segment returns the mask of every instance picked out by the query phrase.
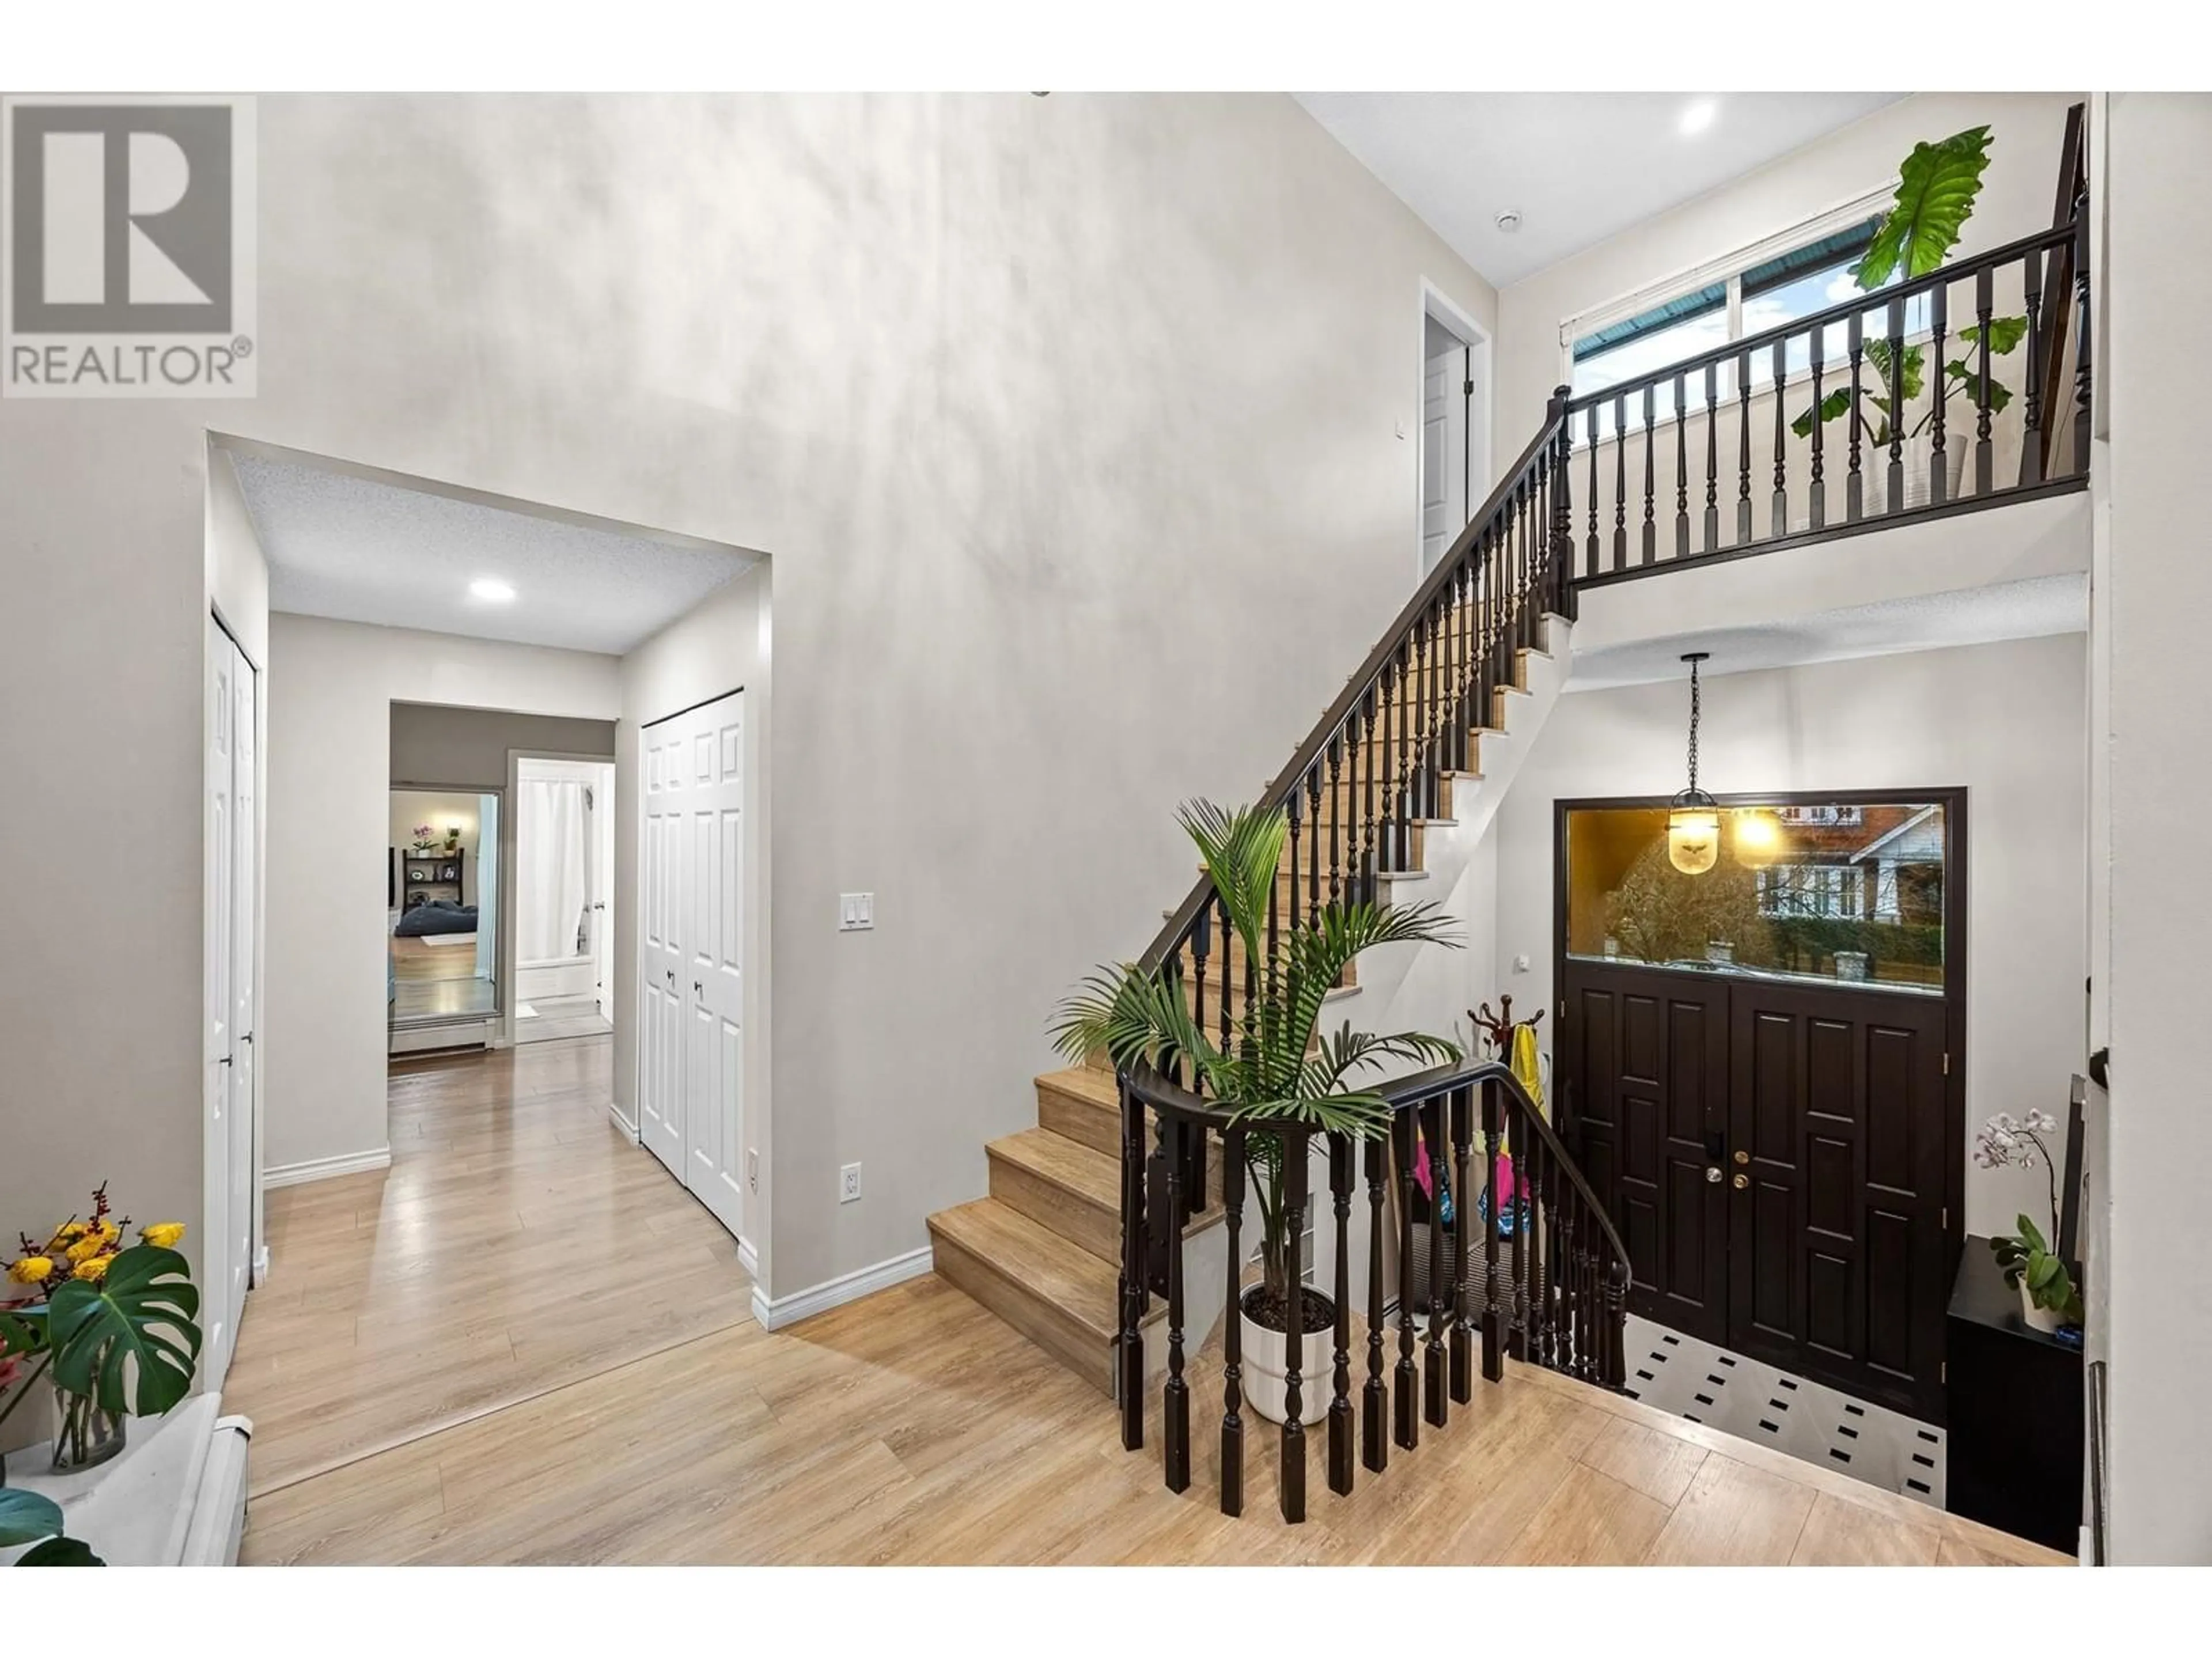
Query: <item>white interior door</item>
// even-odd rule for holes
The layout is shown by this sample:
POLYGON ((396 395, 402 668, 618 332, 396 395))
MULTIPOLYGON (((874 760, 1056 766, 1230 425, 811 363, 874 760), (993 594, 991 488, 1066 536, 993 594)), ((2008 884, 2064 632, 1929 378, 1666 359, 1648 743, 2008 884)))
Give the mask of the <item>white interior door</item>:
POLYGON ((1432 568, 1464 528, 1469 512, 1468 489, 1470 459, 1468 410, 1471 371, 1467 347, 1457 344, 1431 356, 1425 363, 1421 473, 1424 568, 1432 568))
POLYGON ((251 1284, 255 1249, 255 1121, 257 1107, 258 956, 258 882, 260 858, 260 823, 258 804, 258 673, 234 644, 231 826, 233 874, 229 910, 230 957, 228 971, 233 1060, 229 1068, 228 1316, 234 1342, 251 1284))
POLYGON ((683 1000, 678 971, 685 965, 681 943, 683 908, 681 841, 685 792, 682 758, 686 725, 682 718, 643 728, 641 737, 641 810, 639 911, 640 1133, 642 1142, 682 1181, 685 1170, 682 1054, 683 1000))
POLYGON ((206 1289, 202 1364, 210 1387, 220 1384, 234 1336, 229 1312, 232 1183, 230 1180, 234 1007, 231 992, 233 895, 236 856, 233 831, 236 650, 229 637, 210 617, 205 720, 204 890, 204 1208, 198 1279, 206 1289))
POLYGON ((685 1183, 733 1234, 742 1235, 744 1156, 743 1114, 744 734, 741 693, 735 693, 687 716, 686 884, 686 1042, 684 1052, 685 1183))
POLYGON ((615 768, 603 764, 590 794, 592 856, 591 930, 595 995, 601 1016, 611 1019, 611 981, 614 918, 615 768))

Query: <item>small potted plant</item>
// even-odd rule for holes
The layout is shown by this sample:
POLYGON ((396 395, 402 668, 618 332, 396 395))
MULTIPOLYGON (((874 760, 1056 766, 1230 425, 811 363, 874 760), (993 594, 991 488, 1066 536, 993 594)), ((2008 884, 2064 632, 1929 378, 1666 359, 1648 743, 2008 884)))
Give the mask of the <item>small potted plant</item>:
MULTIPOLYGON (((1981 374, 1982 326, 1977 322, 1959 329, 1954 337, 1960 355, 1943 362, 1926 410, 1913 419, 1911 408, 1927 390, 1927 350, 1921 343, 1907 345, 1895 356, 1887 337, 1867 339, 1857 420, 1868 447, 1864 466, 1864 504, 1869 512, 1898 511, 1930 501, 1935 416, 1942 410, 1945 423, 1945 500, 1956 498, 1984 404, 1994 416, 2008 406, 2012 392, 1991 374, 1985 386, 1981 374), (1887 454, 1894 438, 1904 474, 1903 500, 1887 502, 1887 454), (1948 404, 1954 393, 1966 394, 1966 406, 1954 416, 1948 404)), ((1993 134, 1986 125, 1962 131, 1936 143, 1917 143, 1900 167, 1898 191, 1851 275, 1858 289, 1872 295, 1899 277, 1913 280, 1939 269, 1955 246, 1982 187, 1993 134)), ((1847 368, 1839 385, 1795 419, 1791 429, 1799 439, 1808 439, 1816 419, 1825 424, 1852 410, 1852 390, 1847 368)), ((2025 316, 1992 317, 1987 330, 1990 355, 2008 356, 2020 346, 2028 329, 2025 316)))
POLYGON ((438 844, 436 832, 433 826, 426 823, 414 827, 412 833, 412 850, 418 854, 425 854, 436 850, 438 844))
POLYGON ((445 834, 445 849, 449 853, 457 853, 460 850, 462 833, 460 826, 450 826, 445 834))
MULTIPOLYGON (((2021 1295, 2023 1321, 2034 1329, 2049 1333, 2082 1324, 2083 1310, 2078 1288, 2044 1231, 2024 1212, 2016 1218, 2016 1233, 1994 1237, 1989 1243, 2005 1279, 2021 1295)), ((2057 1131, 2057 1119, 2039 1110, 2031 1110, 2024 1123, 2002 1112, 1990 1117, 1978 1134, 1974 1158, 1982 1168, 2044 1166, 2049 1180, 2051 1237, 2058 1232, 2057 1169, 2043 1137, 2057 1131)))
POLYGON ((1256 974, 1231 1042, 1218 1049, 1193 1019, 1181 985, 1167 969, 1130 964, 1097 970, 1060 1006, 1053 1030, 1058 1050, 1077 1062, 1103 1049, 1118 1067, 1181 1066, 1215 1104, 1245 1129, 1245 1158, 1261 1224, 1261 1279, 1240 1295, 1245 1397, 1260 1416, 1279 1424, 1287 1413, 1288 1311, 1292 1294, 1300 1296, 1301 1422, 1319 1421, 1327 1407, 1326 1374, 1336 1311, 1333 1299, 1302 1282, 1302 1217, 1289 1212, 1283 1164, 1285 1137, 1266 1126, 1284 1122, 1371 1141, 1389 1133, 1392 1109, 1380 1094, 1352 1086, 1351 1078, 1390 1061, 1446 1064, 1461 1057, 1455 1042, 1414 1031, 1379 1037, 1343 1028, 1327 1036, 1316 1032, 1323 995, 1361 952, 1380 944, 1422 941, 1456 945, 1436 907, 1355 903, 1321 912, 1316 922, 1281 932, 1270 957, 1266 925, 1288 833, 1284 812, 1224 809, 1203 800, 1185 805, 1179 819, 1196 845, 1248 962, 1274 962, 1275 970, 1256 974))

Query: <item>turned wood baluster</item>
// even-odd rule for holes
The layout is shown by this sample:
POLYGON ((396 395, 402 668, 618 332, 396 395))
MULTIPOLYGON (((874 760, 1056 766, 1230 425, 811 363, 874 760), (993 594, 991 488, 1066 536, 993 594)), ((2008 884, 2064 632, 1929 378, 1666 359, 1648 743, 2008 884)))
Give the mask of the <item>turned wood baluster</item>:
POLYGON ((1905 301, 1899 297, 1890 300, 1887 309, 1887 337, 1888 377, 1887 391, 1890 409, 1888 423, 1890 434, 1885 513, 1893 515, 1905 507, 1904 475, 1902 449, 1906 416, 1904 396, 1905 301))
POLYGON ((1362 1437, 1363 1461, 1370 1470, 1381 1473, 1387 1466, 1389 1401, 1383 1377, 1385 1318, 1384 1276, 1387 1141, 1382 1138, 1365 1142, 1364 1152, 1370 1211, 1369 1272, 1367 1319, 1368 1373, 1363 1391, 1362 1437))
POLYGON ((1304 1287, 1301 1240, 1308 1193, 1309 1137, 1304 1129, 1285 1127, 1280 1133, 1284 1194, 1284 1223, 1290 1259, 1285 1316, 1285 1417, 1281 1433, 1279 1484, 1280 1509, 1285 1522, 1299 1522, 1305 1518, 1305 1455, 1301 1371, 1304 1287))
POLYGON ((1677 439, 1677 511, 1675 520, 1675 557, 1686 557, 1690 551, 1689 482, 1686 442, 1687 412, 1685 374, 1678 371, 1674 381, 1674 412, 1677 439))
POLYGON ((1341 1496, 1353 1491, 1354 1446, 1353 1415, 1350 1396, 1350 1352, 1349 1218, 1353 1182, 1353 1150, 1349 1136, 1334 1133, 1328 1137, 1330 1188, 1333 1201, 1334 1261, 1334 1294, 1335 1307, 1331 1401, 1328 1412, 1328 1464, 1329 1489, 1341 1496))
POLYGON ((1608 1267, 1606 1288, 1606 1349, 1607 1358, 1604 1385, 1618 1392, 1626 1385, 1625 1323, 1628 1271, 1626 1262, 1616 1260, 1608 1267))
POLYGON ((1752 357, 1748 349, 1740 353, 1738 361, 1740 495, 1737 506, 1737 545, 1748 544, 1753 538, 1753 514, 1751 488, 1751 408, 1752 357))
POLYGON ((1455 1158, 1455 1225, 1454 1276, 1449 1344, 1450 1399, 1464 1405, 1472 1401, 1472 1352, 1470 1272, 1475 1230, 1480 1225, 1471 1178, 1471 1137, 1474 1105, 1469 1089, 1455 1090, 1448 1103, 1455 1158))
POLYGON ((1785 400, 1786 368, 1786 342, 1776 341, 1771 354, 1774 389, 1774 489, 1771 504, 1771 534, 1778 538, 1788 533, 1786 495, 1787 438, 1788 418, 1785 400))
POLYGON ((1849 367, 1849 401, 1846 416, 1848 433, 1848 465, 1846 486, 1846 522, 1859 522, 1863 514, 1863 477, 1862 468, 1862 390, 1861 377, 1863 358, 1863 313, 1856 312, 1848 319, 1847 347, 1849 367))
POLYGON ((1407 1109, 1396 1114, 1393 1126, 1400 1176, 1401 1223, 1398 1261, 1399 1338, 1395 1380, 1394 1413, 1396 1444, 1409 1450, 1418 1446, 1419 1434, 1413 1304, 1414 1224, 1411 1200, 1416 1189, 1414 1114, 1407 1109))
POLYGON ((1616 393, 1614 440, 1616 449, 1616 484, 1613 567, 1616 571, 1626 566, 1627 538, 1626 529, 1626 393, 1616 393))
POLYGON ((1990 335, 1993 310, 1993 268, 1984 265, 1977 274, 1975 311, 1978 356, 1976 396, 1978 415, 1974 457, 1976 495, 1988 495, 1993 487, 1992 411, 1990 403, 1991 350, 1990 335))
POLYGON ((1223 1200, 1226 1230, 1225 1306, 1223 1325, 1223 1414, 1220 1434, 1220 1508, 1223 1514, 1236 1516, 1243 1512, 1244 1480, 1243 1422, 1242 1417, 1242 1358, 1241 1275, 1245 1259, 1240 1239, 1244 1187, 1244 1128, 1233 1125, 1223 1130, 1223 1200))
POLYGON ((2042 258, 2039 252, 2030 252, 2024 261, 2025 313, 2028 321, 2024 390, 2024 437, 2020 482, 2024 487, 2043 480, 2043 444, 2044 404, 2043 365, 2046 320, 2042 301, 2042 258))
MULTIPOLYGON (((1288 927, 1294 933, 1300 925, 1302 893, 1299 876, 1305 797, 1294 784, 1284 805, 1287 828, 1285 866, 1289 872, 1288 927)), ((1271 895, 1268 939, 1268 978, 1271 994, 1278 978, 1276 932, 1273 925, 1274 897, 1271 895)))
MULTIPOLYGON (((1324 900, 1322 872, 1323 762, 1318 756, 1310 766, 1306 778, 1308 816, 1310 823, 1305 916, 1308 926, 1312 925, 1324 900)), ((1295 878, 1296 864, 1291 865, 1295 878)))
POLYGON ((1558 1367, 1559 1338, 1553 1296, 1555 1285, 1548 1248, 1552 1239, 1553 1218, 1546 1203, 1547 1152, 1542 1142, 1527 1132, 1516 1138, 1516 1146, 1525 1140, 1525 1156, 1530 1180, 1530 1206, 1525 1224, 1529 1231, 1530 1315, 1534 1327, 1531 1333, 1531 1360, 1547 1368, 1558 1367))
POLYGON ((1163 1401, 1164 1470, 1166 1487, 1179 1493, 1189 1485, 1189 1391, 1184 1375, 1183 1333, 1184 1314, 1182 1215, 1182 1159, 1179 1157, 1169 1159, 1165 1215, 1170 1218, 1167 1269, 1167 1372, 1163 1401))
MULTIPOLYGON (((1191 927, 1188 948, 1194 970, 1193 1022, 1201 1033, 1206 1027, 1206 996, 1212 932, 1212 905, 1203 902, 1191 927)), ((1228 976, 1231 956, 1224 938, 1224 980, 1228 976)), ((1203 1078, 1191 1079, 1194 1092, 1206 1092, 1203 1078)))
POLYGON ((1655 402, 1655 387, 1648 382, 1643 388, 1644 483, 1643 501, 1644 511, 1641 549, 1642 562, 1647 565, 1656 561, 1656 522, 1654 514, 1655 481, 1654 433, 1655 402))
POLYGON ((1589 483, 1588 501, 1589 530, 1585 546, 1584 574, 1591 577, 1597 574, 1601 543, 1599 532, 1598 408, 1594 403, 1584 410, 1589 446, 1589 483))
POLYGON ((1707 444, 1703 551, 1710 554, 1718 549, 1719 513, 1717 503, 1717 364, 1708 363, 1705 369, 1707 444))
POLYGON ((2092 431, 2093 332, 2091 324, 2091 278, 2088 205, 2086 185, 2074 204, 2075 245, 2073 253, 2076 312, 2074 326, 2075 352, 2075 427, 2073 435, 2073 473, 2086 476, 2089 466, 2092 431))
POLYGON ((1810 473, 1808 489, 1808 527, 1816 530, 1825 526, 1824 437, 1825 422, 1820 413, 1823 398, 1823 343, 1825 329, 1816 327, 1810 331, 1809 365, 1812 386, 1812 418, 1810 435, 1810 473))
POLYGON ((1482 1321, 1482 1370, 1485 1379, 1494 1382, 1503 1378, 1510 1297, 1510 1287, 1501 1285, 1498 1249, 1500 1218, 1510 1200, 1502 1199, 1496 1179, 1500 1147, 1499 1085, 1493 1076, 1484 1079, 1480 1093, 1481 1131, 1484 1186, 1490 1200, 1490 1220, 1483 1230, 1485 1300, 1482 1321))
POLYGON ((1356 860, 1361 901, 1373 903, 1378 892, 1375 846, 1376 821, 1376 750, 1378 690, 1383 693, 1383 706, 1387 707, 1388 668, 1386 664, 1379 685, 1371 687, 1362 696, 1360 738, 1354 750, 1355 766, 1364 777, 1364 796, 1360 812, 1358 857, 1356 860))
POLYGON ((1218 921, 1218 935, 1223 940, 1221 974, 1222 983, 1218 1013, 1219 1038, 1217 1046, 1221 1053, 1228 1053, 1236 1024, 1231 1007, 1234 958, 1233 942, 1237 936, 1230 921, 1225 902, 1217 895, 1213 902, 1218 921))
POLYGON ((1948 466, 1946 458, 1946 414, 1948 380, 1944 347, 1946 335, 1948 283, 1938 281, 1929 291, 1931 338, 1927 355, 1928 369, 1926 378, 1933 408, 1929 428, 1930 434, 1930 470, 1928 505, 1941 506, 1948 497, 1948 466))
POLYGON ((1425 1412, 1429 1424, 1441 1427, 1447 1422, 1447 1352, 1444 1337, 1445 1286, 1447 1279, 1442 1208, 1446 1174, 1442 1097, 1422 1103, 1414 1112, 1423 1136, 1423 1152, 1433 1189, 1429 1204, 1426 1300, 1428 1321, 1423 1358, 1425 1412))
POLYGON ((1144 1141, 1145 1108, 1123 1082, 1119 1086, 1121 1128, 1121 1260, 1118 1289, 1120 1326, 1116 1339, 1117 1387, 1124 1449, 1141 1449, 1144 1438, 1144 1358, 1141 1329, 1150 1299, 1146 1275, 1146 1160, 1144 1141))
POLYGON ((1331 735, 1327 751, 1327 794, 1329 804, 1328 837, 1328 906, 1338 909, 1344 904, 1340 862, 1340 833, 1346 816, 1345 799, 1340 781, 1347 727, 1357 714, 1347 716, 1346 725, 1331 735))
MULTIPOLYGON (((1528 1360, 1537 1354, 1533 1321, 1535 1310, 1531 1296, 1533 1267, 1531 1232, 1534 1222, 1534 1203, 1522 1201, 1528 1191, 1533 1161, 1521 1135, 1514 1135, 1512 1158, 1516 1192, 1515 1223, 1512 1232, 1512 1320, 1509 1350, 1513 1358, 1528 1360)), ((1509 1105, 1504 1121, 1510 1125, 1518 1115, 1509 1105)))

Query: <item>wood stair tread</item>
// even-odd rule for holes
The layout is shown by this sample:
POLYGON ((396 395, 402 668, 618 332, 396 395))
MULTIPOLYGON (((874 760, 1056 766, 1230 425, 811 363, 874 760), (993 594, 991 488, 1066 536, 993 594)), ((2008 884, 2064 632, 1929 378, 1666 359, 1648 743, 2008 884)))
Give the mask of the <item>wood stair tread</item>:
POLYGON ((998 1200, 986 1197, 931 1216, 928 1224, 933 1233, 941 1235, 994 1270, 1019 1291, 1059 1311, 1102 1342, 1110 1342, 1117 1332, 1118 1271, 1115 1267, 998 1200))
POLYGON ((1047 1128, 1035 1127, 988 1142, 986 1154, 1018 1165, 1037 1177, 1084 1200, 1117 1212, 1120 1205, 1120 1165, 1116 1158, 1047 1128))

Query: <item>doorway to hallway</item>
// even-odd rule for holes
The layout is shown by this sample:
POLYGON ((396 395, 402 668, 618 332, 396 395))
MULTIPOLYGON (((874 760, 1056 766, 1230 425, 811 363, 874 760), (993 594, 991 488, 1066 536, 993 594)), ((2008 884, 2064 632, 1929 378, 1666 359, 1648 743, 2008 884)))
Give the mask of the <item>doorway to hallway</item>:
POLYGON ((1488 486, 1489 348, 1486 336, 1440 295, 1429 291, 1424 297, 1422 443, 1419 453, 1421 569, 1430 570, 1464 529, 1488 486))
POLYGON ((520 1043, 601 1034, 612 1030, 611 958, 614 911, 615 767, 607 761, 520 755, 514 759, 516 832, 513 887, 516 940, 514 1041, 520 1043))

